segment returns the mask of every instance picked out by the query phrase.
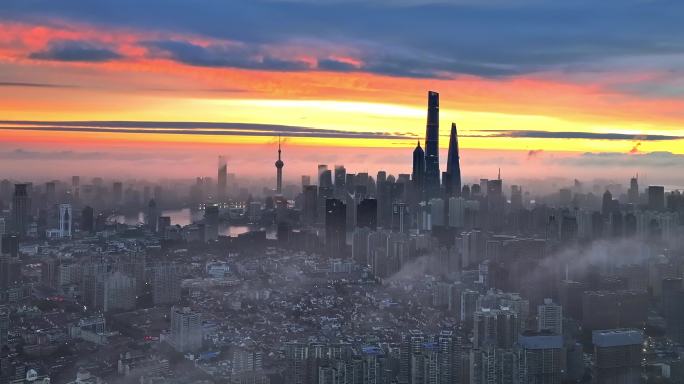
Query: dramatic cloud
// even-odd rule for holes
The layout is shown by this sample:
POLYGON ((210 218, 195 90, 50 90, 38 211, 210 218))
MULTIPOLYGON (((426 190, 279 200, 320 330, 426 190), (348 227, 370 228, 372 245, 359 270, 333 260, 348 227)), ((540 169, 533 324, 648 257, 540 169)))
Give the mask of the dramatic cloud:
POLYGON ((33 59, 44 60, 64 61, 69 62, 105 62, 121 58, 123 56, 111 49, 91 42, 68 40, 60 40, 56 41, 51 41, 46 49, 32 53, 28 56, 33 59))
POLYGON ((586 132, 563 132, 549 131, 527 130, 486 130, 476 134, 465 134, 460 136, 469 137, 494 137, 517 138, 531 138, 554 139, 578 139, 601 140, 628 140, 651 141, 682 140, 684 136, 651 134, 634 134, 612 133, 586 132))
POLYGON ((153 55, 164 57, 189 65, 211 67, 224 67, 278 71, 297 71, 310 69, 309 63, 299 60, 288 60, 269 56, 255 47, 249 47, 233 44, 212 44, 204 46, 182 41, 152 41, 143 44, 152 49, 153 55))
MULTIPOLYGON (((103 25, 131 28, 179 31, 220 41, 238 42, 250 50, 267 45, 284 47, 290 44, 313 51, 315 47, 355 47, 366 71, 401 76, 443 77, 445 73, 497 76, 558 70, 570 72, 614 68, 615 61, 625 60, 632 70, 644 69, 650 64, 634 61, 635 57, 670 55, 684 52, 684 47, 679 38, 684 32, 680 17, 684 12, 684 3, 676 1, 609 0, 600 2, 581 0, 570 2, 540 1, 436 1, 416 0, 392 1, 271 1, 207 0, 200 3, 184 0, 153 0, 142 2, 136 0, 68 1, 40 0, 35 1, 7 0, 0 3, 0 18, 15 20, 35 20, 39 18, 56 18, 103 25), (610 67, 601 65, 611 59, 610 67)), ((289 60, 276 55, 242 57, 221 45, 200 46, 167 42, 159 46, 177 60, 194 65, 247 67, 280 70, 303 70, 309 63, 295 59, 289 60)), ((113 51, 80 49, 68 55, 47 55, 56 57, 112 58, 113 51)), ((337 70, 354 70, 350 66, 324 61, 319 67, 337 70)))
POLYGON ((4 81, 0 81, 0 87, 17 87, 40 88, 76 88, 77 86, 65 84, 42 83, 32 82, 26 82, 4 81))
POLYGON ((409 139, 413 140, 417 137, 411 133, 404 134, 396 132, 361 132, 315 128, 300 126, 240 123, 181 122, 119 121, 18 121, 6 120, 0 122, 0 130, 60 132, 75 132, 149 134, 213 135, 218 136, 270 136, 361 139, 409 139))

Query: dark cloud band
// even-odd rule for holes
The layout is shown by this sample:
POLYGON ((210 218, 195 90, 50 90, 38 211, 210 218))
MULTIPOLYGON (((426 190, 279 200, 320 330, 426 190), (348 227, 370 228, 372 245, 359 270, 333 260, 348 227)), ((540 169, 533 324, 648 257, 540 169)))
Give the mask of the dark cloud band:
POLYGON ((0 121, 0 130, 8 130, 58 132, 126 133, 131 134, 167 134, 190 135, 235 136, 257 136, 266 137, 273 136, 296 137, 364 139, 408 139, 415 140, 416 136, 412 133, 370 132, 365 132, 323 129, 307 127, 280 125, 240 123, 179 122, 118 121, 17 121, 0 121))
POLYGON ((553 131, 525 130, 484 130, 474 134, 466 134, 460 135, 465 137, 498 138, 529 138, 552 139, 583 139, 594 140, 647 141, 657 141, 680 140, 684 139, 684 136, 672 135, 644 134, 603 133, 589 132, 581 132, 563 131, 559 132, 553 131))

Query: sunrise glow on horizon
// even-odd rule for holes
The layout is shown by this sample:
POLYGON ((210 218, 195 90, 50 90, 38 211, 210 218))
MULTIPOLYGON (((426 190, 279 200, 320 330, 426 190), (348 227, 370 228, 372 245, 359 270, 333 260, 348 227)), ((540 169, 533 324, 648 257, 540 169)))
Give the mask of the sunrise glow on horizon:
MULTIPOLYGON (((496 4, 480 9, 469 4, 417 1, 393 5, 382 0, 373 5, 339 2, 316 4, 303 1, 257 2, 240 8, 209 1, 193 10, 177 1, 163 4, 163 12, 155 13, 155 4, 116 3, 112 15, 86 2, 76 2, 70 7, 36 6, 11 2, 0 5, 0 143, 5 151, 36 149, 40 151, 131 148, 177 148, 221 154, 220 146, 269 146, 279 134, 292 146, 318 148, 325 153, 330 148, 410 148, 425 135, 425 92, 433 89, 441 93, 441 148, 446 148, 450 122, 457 122, 462 149, 577 154, 591 153, 640 154, 642 159, 654 153, 684 154, 684 100, 676 89, 683 79, 673 66, 679 53, 662 49, 669 18, 660 29, 648 24, 636 27, 651 34, 640 36, 641 46, 619 48, 611 31, 595 24, 572 41, 561 30, 572 30, 571 23, 541 23, 537 28, 548 29, 548 42, 525 39, 529 31, 520 21, 534 12, 565 13, 572 21, 589 5, 496 4), (440 33, 421 32, 403 39, 390 37, 400 26, 444 28, 448 23, 440 13, 451 14, 456 42, 445 42, 440 33), (257 125, 219 133, 224 127, 172 133, 153 124, 179 122, 257 125), (141 122, 145 129, 62 127, 62 122, 141 122), (508 11, 511 18, 482 36, 482 27, 464 22, 472 11, 485 20, 498 20, 508 11), (306 15, 327 21, 330 28, 307 27, 306 15), (260 15, 279 15, 282 26, 268 25, 260 15), (281 126, 306 128, 305 133, 281 132, 281 126), (494 42, 508 39, 517 49, 494 42), (409 17, 412 11, 424 16, 419 21, 409 17)), ((617 22, 650 5, 636 3, 615 16, 617 22)), ((597 12, 610 12, 609 6, 600 6, 597 12)), ((668 7, 652 8, 665 14, 668 7)))

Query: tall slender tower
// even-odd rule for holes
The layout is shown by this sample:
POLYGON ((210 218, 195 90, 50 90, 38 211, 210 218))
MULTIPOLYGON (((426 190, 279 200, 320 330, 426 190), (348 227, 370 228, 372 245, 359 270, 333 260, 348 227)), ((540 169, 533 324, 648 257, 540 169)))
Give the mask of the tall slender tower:
POLYGON ((226 160, 224 156, 219 156, 218 161, 218 173, 217 177, 218 183, 217 187, 218 191, 218 198, 220 202, 224 201, 226 197, 227 185, 227 165, 226 160))
POLYGON ((447 170, 446 172, 448 176, 446 181, 444 181, 446 189, 449 194, 456 196, 460 196, 461 192, 461 180, 460 159, 456 124, 452 123, 451 129, 447 163, 447 170))
POLYGON ((27 184, 15 184, 15 191, 13 196, 12 209, 12 220, 14 231, 21 237, 26 236, 29 224, 31 208, 31 199, 29 196, 27 184))
POLYGON ((281 158, 281 145, 280 138, 279 136, 278 147, 278 159, 275 163, 275 164, 277 171, 277 183, 276 190, 277 194, 282 194, 282 170, 284 166, 284 163, 281 158))
POLYGON ((440 182, 439 153, 439 93, 432 91, 428 91, 428 107, 426 131, 425 142, 425 188, 428 198, 437 196, 439 192, 440 182))
POLYGON ((418 203, 424 199, 425 177, 425 154, 418 141, 417 145, 413 152, 413 158, 412 181, 413 189, 416 200, 418 203))

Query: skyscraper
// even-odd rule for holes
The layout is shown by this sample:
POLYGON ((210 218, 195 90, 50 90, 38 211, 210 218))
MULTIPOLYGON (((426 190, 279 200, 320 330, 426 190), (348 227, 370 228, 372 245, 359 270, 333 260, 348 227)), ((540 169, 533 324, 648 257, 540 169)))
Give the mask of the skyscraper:
POLYGON ((560 384, 564 373, 566 364, 562 336, 553 334, 546 332, 534 332, 526 331, 519 337, 518 344, 520 351, 519 362, 521 383, 542 384, 560 384))
POLYGON ((556 335, 562 335, 563 333, 562 322, 563 318, 561 306, 556 304, 549 298, 545 298, 544 303, 538 306, 538 324, 537 331, 548 331, 556 335))
POLYGON ((356 225, 359 228, 368 228, 373 230, 377 230, 377 199, 367 198, 361 201, 357 206, 356 225))
POLYGON ((227 185, 227 165, 226 160, 224 156, 219 156, 218 160, 218 164, 217 187, 218 197, 217 195, 219 201, 224 201, 226 197, 227 185))
MULTIPOLYGON (((104 312, 121 310, 130 310, 134 308, 136 303, 136 280, 132 277, 117 271, 104 277, 102 290, 103 296, 103 300, 102 309, 104 312)), ((98 289, 96 284, 96 289, 98 289)))
POLYGON ((346 205, 341 201, 337 199, 326 199, 325 212, 325 225, 326 247, 327 253, 330 258, 341 258, 344 254, 346 246, 346 205))
POLYGON ((317 177, 319 188, 320 186, 324 186, 326 185, 322 185, 321 182, 322 174, 327 171, 328 171, 328 167, 327 164, 319 164, 317 167, 317 177))
POLYGON ((628 192, 628 202, 632 204, 638 204, 639 200, 638 174, 636 176, 631 178, 630 181, 630 186, 628 192))
POLYGON ((172 304, 180 300, 181 292, 181 277, 177 266, 172 264, 161 264, 153 267, 152 286, 154 306, 168 304, 172 304))
POLYGON ((7 345, 8 338, 9 322, 10 319, 9 314, 9 308, 3 304, 0 308, 0 348, 1 348, 7 345))
POLYGON ((660 211, 664 210, 665 206, 664 187, 662 186, 649 186, 647 191, 648 201, 648 209, 655 211, 660 211))
POLYGON ((282 170, 284 166, 284 163, 281 158, 281 145, 280 138, 279 136, 278 147, 278 159, 275 163, 275 166, 277 170, 276 192, 278 195, 282 194, 282 170))
POLYGON ((73 221, 72 208, 71 204, 59 204, 59 234, 60 238, 64 238, 71 237, 72 233, 72 223, 73 221))
POLYGON ((342 165, 335 165, 334 170, 334 191, 336 196, 341 196, 345 190, 346 176, 346 168, 342 165))
POLYGON ((594 345, 594 369, 593 376, 596 383, 639 383, 641 378, 642 368, 642 350, 643 336, 640 330, 633 329, 611 329, 595 331, 592 334, 592 341, 594 345))
POLYGON ((219 207, 215 205, 210 205, 205 208, 204 218, 205 226, 205 240, 215 240, 218 238, 219 228, 219 220, 220 214, 219 207))
POLYGON ((28 229, 30 210, 31 212, 31 200, 28 194, 28 184, 16 184, 13 199, 12 213, 13 229, 21 238, 26 235, 28 229))
POLYGON ((460 159, 456 124, 452 122, 447 162, 447 169, 445 174, 446 178, 443 181, 447 194, 456 196, 460 196, 461 192, 461 182, 460 159))
POLYGON ((94 217, 94 212, 93 208, 89 206, 85 206, 81 212, 81 219, 80 230, 84 232, 95 232, 94 217))
POLYGON ((155 232, 157 231, 157 224, 159 216, 159 211, 158 211, 156 202, 154 199, 150 199, 148 203, 148 207, 146 219, 146 223, 150 231, 155 232))
POLYGON ((439 93, 432 91, 428 91, 428 108, 425 141, 425 188, 428 197, 434 197, 438 195, 440 184, 439 151, 439 93))
POLYGON ((414 197, 418 203, 424 199, 425 177, 425 153, 421 147, 420 142, 418 142, 416 147, 413 152, 413 162, 412 175, 411 175, 413 187, 414 197))
POLYGON ((189 352, 198 350, 202 345, 202 330, 201 317, 199 313, 193 311, 187 307, 172 307, 171 312, 171 345, 179 352, 189 352))
POLYGON ((305 185, 303 193, 304 197, 303 207, 302 212, 303 218, 303 222, 308 225, 313 225, 317 221, 318 211, 318 187, 315 185, 305 185))

